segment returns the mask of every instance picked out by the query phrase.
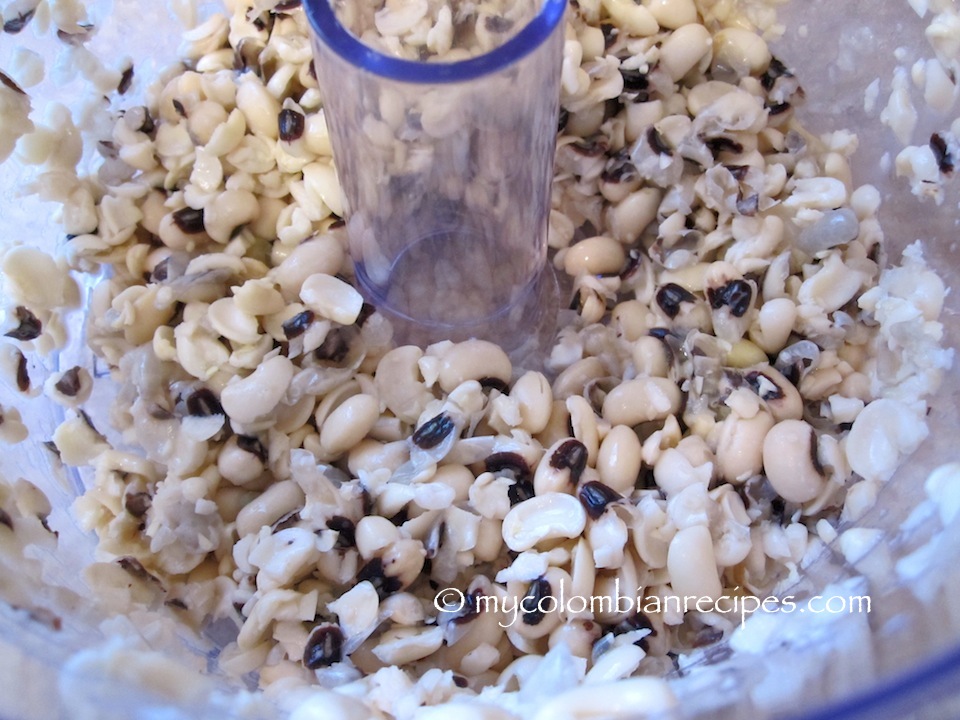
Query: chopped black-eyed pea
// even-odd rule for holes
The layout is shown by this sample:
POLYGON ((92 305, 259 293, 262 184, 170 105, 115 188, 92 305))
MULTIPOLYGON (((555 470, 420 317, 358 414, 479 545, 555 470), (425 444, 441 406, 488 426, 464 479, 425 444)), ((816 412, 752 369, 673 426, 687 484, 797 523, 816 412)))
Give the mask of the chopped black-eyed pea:
POLYGON ((759 195, 754 193, 744 198, 739 198, 737 201, 737 210, 739 214, 750 217, 756 215, 759 209, 759 195))
POLYGON ((526 479, 518 479, 508 489, 508 497, 512 506, 533 498, 535 494, 533 483, 526 479))
POLYGON ((184 106, 181 101, 177 99, 173 99, 172 104, 174 108, 178 115, 182 118, 187 119, 187 113, 184 106))
POLYGON ((469 683, 466 677, 459 675, 454 674, 452 678, 453 682, 457 687, 462 689, 468 687, 469 683))
POLYGON ((649 79, 646 73, 642 72, 638 69, 627 69, 621 67, 619 71, 623 79, 623 88, 625 92, 639 92, 648 90, 649 86, 649 79))
POLYGON ((124 506, 127 512, 132 516, 138 518, 144 517, 152 504, 152 498, 150 494, 146 492, 135 492, 131 493, 127 493, 124 498, 124 506))
POLYGON ((342 548, 354 547, 356 543, 355 536, 355 524, 351 519, 341 516, 334 516, 327 521, 327 528, 338 533, 338 537, 336 542, 336 546, 342 548))
POLYGON ((30 390, 31 384, 26 357, 18 349, 17 353, 18 355, 16 379, 17 386, 20 391, 25 393, 30 390))
POLYGON ((205 231, 204 220, 204 213, 203 209, 195 209, 188 206, 174 212, 172 218, 176 226, 185 234, 197 234, 205 231))
POLYGON ((658 154, 662 155, 673 156, 673 149, 668 145, 666 141, 656 128, 655 126, 651 126, 647 133, 646 139, 651 149, 658 154))
POLYGON ((481 602, 483 597, 479 590, 470 592, 464 594, 463 604, 459 611, 451 617, 450 622, 457 625, 467 624, 477 618, 485 604, 481 602))
POLYGON ((28 341, 33 340, 40 336, 42 329, 42 325, 39 319, 28 308, 19 305, 15 310, 15 317, 18 323, 17 327, 5 333, 5 337, 9 337, 16 340, 23 341, 28 341))
POLYGON ((708 288, 707 295, 711 308, 716 310, 728 305, 734 317, 742 317, 750 307, 753 292, 749 283, 741 279, 736 279, 719 288, 708 288))
POLYGON ((509 452, 498 452, 487 457, 484 462, 486 471, 495 474, 509 474, 516 480, 527 479, 531 477, 531 469, 525 458, 517 453, 509 452))
POLYGON ((663 311, 669 318, 673 319, 679 314, 681 304, 685 302, 695 302, 696 298, 693 294, 678 284, 672 283, 667 283, 657 292, 656 299, 657 303, 663 311))
POLYGON ((307 329, 315 320, 315 313, 308 309, 296 315, 283 323, 282 327, 285 337, 291 340, 303 334, 307 329))
POLYGON ((302 660, 303 664, 307 669, 314 670, 330 666, 343 660, 343 653, 344 635, 339 626, 331 623, 325 623, 314 628, 308 637, 305 647, 302 660))
POLYGON ((132 576, 138 579, 154 583, 160 585, 160 580, 148 571, 145 568, 140 561, 133 557, 129 556, 119 558, 116 562, 121 568, 132 576))
POLYGON ((601 516, 609 504, 620 501, 624 498, 613 489, 598 481, 591 481, 584 484, 579 490, 578 497, 589 517, 595 520, 601 516))
POLYGON ((9 528, 11 531, 14 530, 13 521, 10 515, 4 510, 0 507, 0 525, 3 525, 9 528))
POLYGON ((186 406, 188 414, 192 416, 203 417, 215 415, 224 414, 223 408, 218 399, 210 389, 206 388, 200 388, 192 393, 186 400, 186 406))
POLYGON ((278 129, 280 141, 292 142, 302 137, 305 129, 305 118, 303 114, 298 111, 291 108, 286 108, 281 110, 278 116, 278 129))
POLYGON ((398 591, 402 588, 402 582, 397 578, 386 575, 381 558, 373 558, 362 567, 359 571, 356 578, 358 582, 369 581, 373 586, 381 600, 398 591))
POLYGON ((793 75, 785 65, 778 59, 774 57, 771 60, 767 69, 760 78, 761 84, 764 90, 769 91, 773 88, 777 79, 781 77, 792 77, 793 75))
POLYGON ((18 14, 17 16, 4 22, 3 27, 3 32, 10 34, 19 34, 33 18, 35 13, 35 9, 31 9, 26 12, 18 14))
POLYGON ((238 448, 255 456, 262 462, 266 462, 268 455, 267 450, 259 438, 251 436, 237 435, 237 444, 238 448))
POLYGON ((549 459, 549 466, 558 469, 570 469, 570 482, 575 485, 579 480, 587 464, 588 454, 586 447, 583 443, 575 439, 569 439, 561 444, 549 459))
POLYGON ((455 425, 452 419, 443 412, 427 421, 414 432, 411 439, 414 445, 422 449, 427 450, 434 448, 442 442, 455 429, 455 425))
POLYGON ((929 145, 933 153, 940 171, 945 174, 951 174, 955 167, 953 158, 950 153, 946 142, 941 135, 934 133, 930 137, 929 145))
POLYGON ((64 372, 54 387, 58 392, 67 397, 75 397, 81 389, 80 371, 80 367, 74 367, 64 372))
POLYGON ((12 79, 7 75, 0 70, 0 81, 7 87, 13 91, 17 93, 22 95, 26 95, 26 92, 12 79))
POLYGON ((554 606, 556 602, 543 602, 552 596, 552 588, 549 582, 542 576, 532 581, 525 595, 520 602, 521 619, 524 624, 532 626, 538 625, 543 619, 546 613, 554 606))
POLYGON ((130 88, 134 77, 134 69, 132 65, 123 71, 122 75, 117 88, 118 95, 125 95, 130 88))

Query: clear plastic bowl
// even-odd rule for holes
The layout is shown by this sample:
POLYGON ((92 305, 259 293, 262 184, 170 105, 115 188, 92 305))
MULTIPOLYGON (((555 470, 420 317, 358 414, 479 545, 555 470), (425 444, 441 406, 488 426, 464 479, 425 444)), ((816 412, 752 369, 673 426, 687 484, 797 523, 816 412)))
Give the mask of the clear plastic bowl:
MULTIPOLYGON (((876 507, 857 524, 884 530, 884 540, 852 567, 833 546, 804 571, 797 596, 817 594, 831 587, 871 596, 871 612, 780 616, 733 651, 727 644, 712 648, 668 678, 681 703, 675 718, 960 718, 960 523, 955 519, 943 528, 937 507, 925 499, 924 481, 932 469, 958 458, 960 368, 955 368, 946 379, 929 415, 931 436, 885 488, 876 507)), ((63 469, 38 441, 49 439, 59 420, 58 411, 40 401, 23 402, 8 388, 0 387, 0 403, 18 405, 33 433, 29 441, 0 453, 0 470, 7 478, 26 477, 42 487, 57 508, 49 521, 59 532, 59 547, 47 582, 75 589, 79 599, 58 630, 0 602, 0 714, 5 720, 67 718, 277 718, 276 709, 216 675, 215 637, 204 643, 153 638, 158 652, 174 652, 184 665, 156 690, 157 676, 150 651, 108 654, 87 651, 109 645, 95 609, 87 607, 79 567, 93 557, 94 538, 75 528, 66 510, 79 488, 77 477, 63 469)), ((809 99, 802 113, 809 127, 817 131, 850 128, 861 137, 853 168, 857 183, 870 182, 880 188, 884 201, 880 214, 891 259, 913 240, 923 238, 926 258, 952 288, 960 285, 957 194, 951 189, 942 207, 919 203, 890 169, 899 145, 889 130, 864 111, 864 88, 877 77, 881 82, 880 107, 886 101, 894 66, 932 55, 922 32, 926 24, 903 2, 872 0, 848 6, 826 0, 807 0, 776 8, 788 31, 773 50, 801 77, 809 99), (894 50, 903 47, 902 60, 894 59, 894 50)), ((161 5, 120 0, 92 4, 100 32, 91 47, 100 52, 113 47, 137 59, 137 76, 147 77, 159 65, 174 59, 180 29, 161 5)), ((7 165, 0 180, 0 233, 29 237, 50 248, 59 238, 48 207, 12 194, 23 177, 7 165)), ((951 118, 931 112, 921 104, 913 143, 923 144, 933 131, 948 129, 951 118)), ((953 292, 945 308, 946 346, 960 347, 960 302, 953 292)), ((47 370, 60 363, 93 362, 81 347, 73 347, 61 358, 47 358, 47 370)), ((0 591, 27 590, 20 578, 0 574, 0 591)), ((0 48, 0 68, 14 44, 0 48)), ((57 97, 68 103, 74 95, 61 91, 57 97)), ((17 41, 43 48, 27 36, 17 41)))

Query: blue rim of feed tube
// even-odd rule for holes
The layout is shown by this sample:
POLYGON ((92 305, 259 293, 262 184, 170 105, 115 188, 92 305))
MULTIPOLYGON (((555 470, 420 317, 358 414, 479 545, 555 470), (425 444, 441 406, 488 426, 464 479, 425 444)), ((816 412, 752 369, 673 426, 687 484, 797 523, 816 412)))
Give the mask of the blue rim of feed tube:
POLYGON ((386 55, 364 44, 338 21, 329 0, 303 0, 303 6, 311 26, 320 41, 343 59, 357 67, 382 77, 401 82, 426 83, 450 83, 476 79, 507 68, 540 46, 551 34, 563 18, 567 0, 544 0, 540 11, 522 30, 503 44, 487 53, 466 60, 448 63, 438 62, 428 63, 397 58, 386 55))

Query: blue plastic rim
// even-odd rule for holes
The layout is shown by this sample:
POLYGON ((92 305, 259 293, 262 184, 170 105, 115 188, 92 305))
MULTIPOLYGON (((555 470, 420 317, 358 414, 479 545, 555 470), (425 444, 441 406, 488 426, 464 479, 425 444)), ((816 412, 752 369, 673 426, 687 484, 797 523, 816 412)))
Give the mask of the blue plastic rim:
POLYGON ((472 80, 506 69, 540 46, 554 31, 564 16, 567 0, 544 0, 539 12, 522 30, 502 45, 485 54, 465 60, 450 63, 413 61, 392 57, 379 52, 365 44, 339 22, 328 0, 303 0, 303 6, 312 29, 319 41, 331 49, 344 60, 373 74, 399 82, 430 84, 453 83, 472 80))

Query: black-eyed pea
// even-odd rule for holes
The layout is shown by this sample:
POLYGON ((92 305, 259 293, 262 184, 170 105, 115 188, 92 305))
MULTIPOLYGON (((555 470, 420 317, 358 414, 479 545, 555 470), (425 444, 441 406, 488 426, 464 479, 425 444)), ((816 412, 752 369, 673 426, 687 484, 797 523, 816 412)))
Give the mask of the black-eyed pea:
POLYGON ((660 26, 671 30, 675 30, 685 25, 697 22, 697 10, 693 0, 649 0, 646 5, 654 16, 660 26))
POLYGON ((473 473, 465 465, 454 464, 438 466, 432 481, 442 483, 454 489, 455 494, 454 499, 455 503, 467 501, 470 490, 475 480, 473 473))
POLYGON ((749 337, 760 349, 769 354, 777 353, 786 345, 794 326, 797 315, 795 303, 788 297, 778 297, 766 301, 760 308, 756 319, 749 331, 749 337))
POLYGON ((697 23, 690 23, 674 30, 667 38, 661 47, 660 58, 660 66, 674 82, 679 81, 702 62, 709 62, 713 42, 709 29, 697 23))
POLYGON ((503 539, 500 519, 482 518, 478 526, 476 544, 473 550, 474 557, 477 562, 493 562, 501 554, 503 547, 503 539))
POLYGON ((406 538, 399 538, 384 549, 381 556, 384 574, 399 581, 401 588, 405 588, 414 582, 422 570, 426 553, 423 544, 417 540, 406 538))
POLYGON ((256 219, 259 214, 259 200, 253 193, 246 190, 232 189, 227 189, 213 198, 203 209, 203 226, 210 238, 225 245, 239 228, 256 219))
POLYGON ((600 441, 600 430, 597 417, 589 401, 581 395, 573 395, 566 399, 567 409, 570 415, 570 424, 573 431, 573 435, 585 448, 587 455, 587 465, 595 467, 600 441))
POLYGON ((242 112, 248 129, 255 134, 274 140, 278 138, 278 127, 277 118, 281 109, 280 105, 276 98, 271 95, 255 73, 248 73, 243 75, 236 94, 237 109, 242 112))
POLYGON ((305 502, 305 496, 301 488, 293 480, 286 480, 269 486, 265 491, 253 499, 239 512, 236 522, 237 532, 240 538, 259 532, 262 527, 269 526, 286 515, 302 508, 305 502))
POLYGON ((582 395, 587 385, 594 381, 609 375, 608 371, 601 360, 596 357, 592 356, 576 361, 561 372, 553 382, 553 397, 558 401, 564 401, 573 396, 582 395))
POLYGON ((241 423, 251 423, 273 411, 285 394, 293 376, 294 368, 289 359, 280 354, 266 360, 248 377, 228 383, 223 389, 220 400, 224 410, 231 419, 241 423))
POLYGON ((532 435, 537 435, 545 429, 550 419, 553 401, 552 391, 548 380, 541 372, 529 371, 518 379, 510 390, 509 396, 517 402, 521 419, 519 427, 532 435))
POLYGON ((778 422, 787 419, 800 419, 803 414, 803 401, 796 387, 776 369, 764 364, 744 370, 744 378, 749 386, 753 389, 764 402, 767 408, 778 422))
POLYGON ((787 419, 779 422, 767 432, 763 444, 763 467, 770 483, 780 496, 790 502, 802 503, 813 499, 821 492, 826 481, 823 468, 819 462, 817 437, 813 428, 805 421, 794 419, 787 419))
POLYGON ((488 341, 473 339, 451 345, 442 353, 438 379, 441 388, 448 393, 466 381, 471 380, 495 379, 509 384, 512 374, 512 365, 508 356, 500 347, 488 341))
POLYGON ((222 447, 217 458, 217 469, 223 479, 235 486, 247 486, 258 482, 264 473, 266 452, 263 446, 257 438, 233 435, 222 447))
POLYGON ((206 100, 196 104, 192 109, 187 120, 188 129, 198 145, 206 145, 210 140, 215 129, 227 120, 228 114, 225 108, 218 103, 206 100))
POLYGON ((543 495, 549 493, 573 493, 588 463, 588 450, 582 442, 574 438, 564 438, 553 444, 546 452, 537 466, 533 481, 534 490, 537 495, 543 495))
POLYGON ((705 525, 695 525, 678 530, 670 542, 667 559, 667 567, 670 575, 673 591, 681 597, 707 598, 715 601, 722 595, 723 589, 718 572, 710 530, 705 525))
POLYGON ((626 256, 623 245, 615 239, 604 236, 595 236, 579 241, 568 249, 564 256, 564 268, 567 274, 574 277, 582 274, 597 275, 610 275, 618 273, 622 270, 626 261, 626 256))
POLYGON ((548 635, 561 624, 563 617, 559 599, 571 585, 571 579, 568 573, 557 567, 550 567, 543 575, 529 582, 515 581, 508 583, 507 590, 517 604, 517 622, 513 623, 509 630, 527 639, 539 639, 548 635))
POLYGON ((356 321, 362 308, 363 300, 358 291, 350 285, 336 277, 323 273, 315 273, 306 278, 301 286, 300 297, 306 307, 323 317, 343 325, 351 325, 356 321))
POLYGON ((392 349, 383 356, 378 364, 374 378, 379 397, 388 410, 403 421, 412 424, 416 422, 434 396, 426 387, 422 378, 419 364, 424 352, 418 347, 410 345, 392 349))
POLYGON ((379 555, 386 549, 395 543, 401 541, 401 530, 386 518, 374 515, 369 515, 360 519, 355 528, 355 544, 362 558, 368 560, 379 555))
POLYGON ((657 420, 663 420, 679 411, 681 400, 681 393, 676 384, 667 378, 646 377, 633 379, 620 384, 608 393, 603 402, 602 417, 612 424, 633 426, 657 420))
POLYGON ((633 342, 631 348, 631 355, 635 370, 638 376, 665 378, 669 375, 670 363, 667 347, 660 339, 647 335, 643 335, 633 342))
POLYGON ((615 205, 608 208, 606 216, 606 221, 610 234, 621 243, 628 244, 635 242, 650 223, 655 220, 662 196, 662 191, 655 188, 642 188, 615 205))
POLYGON ((242 344, 255 344, 259 338, 259 326, 255 316, 246 313, 238 307, 233 297, 226 297, 215 301, 209 307, 207 313, 208 320, 215 331, 232 342, 242 344))
POLYGON ((505 544, 512 550, 519 552, 531 549, 540 543, 579 537, 586 525, 586 514, 580 501, 572 495, 564 493, 550 492, 524 501, 515 505, 505 517, 502 526, 502 534, 505 544))
POLYGON ((340 455, 356 445, 371 431, 379 416, 379 403, 375 397, 361 393, 348 398, 329 414, 320 429, 320 443, 325 452, 332 456, 340 455))
POLYGON ((728 416, 722 423, 716 451, 717 470, 720 476, 729 482, 742 482, 763 472, 763 442, 766 435, 776 422, 768 412, 760 412, 751 418, 743 418, 734 413, 728 416))
POLYGON ((739 76, 756 75, 766 70, 771 62, 771 55, 766 43, 758 34, 747 29, 735 27, 729 27, 721 30, 714 35, 714 63, 739 76))
POLYGON ((369 438, 360 442, 350 449, 348 456, 348 468, 355 477, 361 471, 372 472, 380 468, 385 468, 393 472, 409 459, 409 444, 406 440, 387 443, 383 443, 369 438))
POLYGON ((618 329, 618 335, 629 342, 633 342, 646 335, 655 322, 655 317, 649 310, 648 306, 638 300, 627 300, 617 304, 611 312, 610 325, 618 329))
POLYGON ((629 495, 634 488, 641 468, 641 442, 635 431, 631 427, 624 425, 614 425, 607 433, 602 442, 599 449, 596 466, 601 482, 622 495, 629 495))
POLYGON ((611 18, 620 29, 638 37, 647 37, 658 32, 659 26, 654 16, 650 10, 642 5, 638 5, 628 0, 602 0, 602 4, 611 18))

